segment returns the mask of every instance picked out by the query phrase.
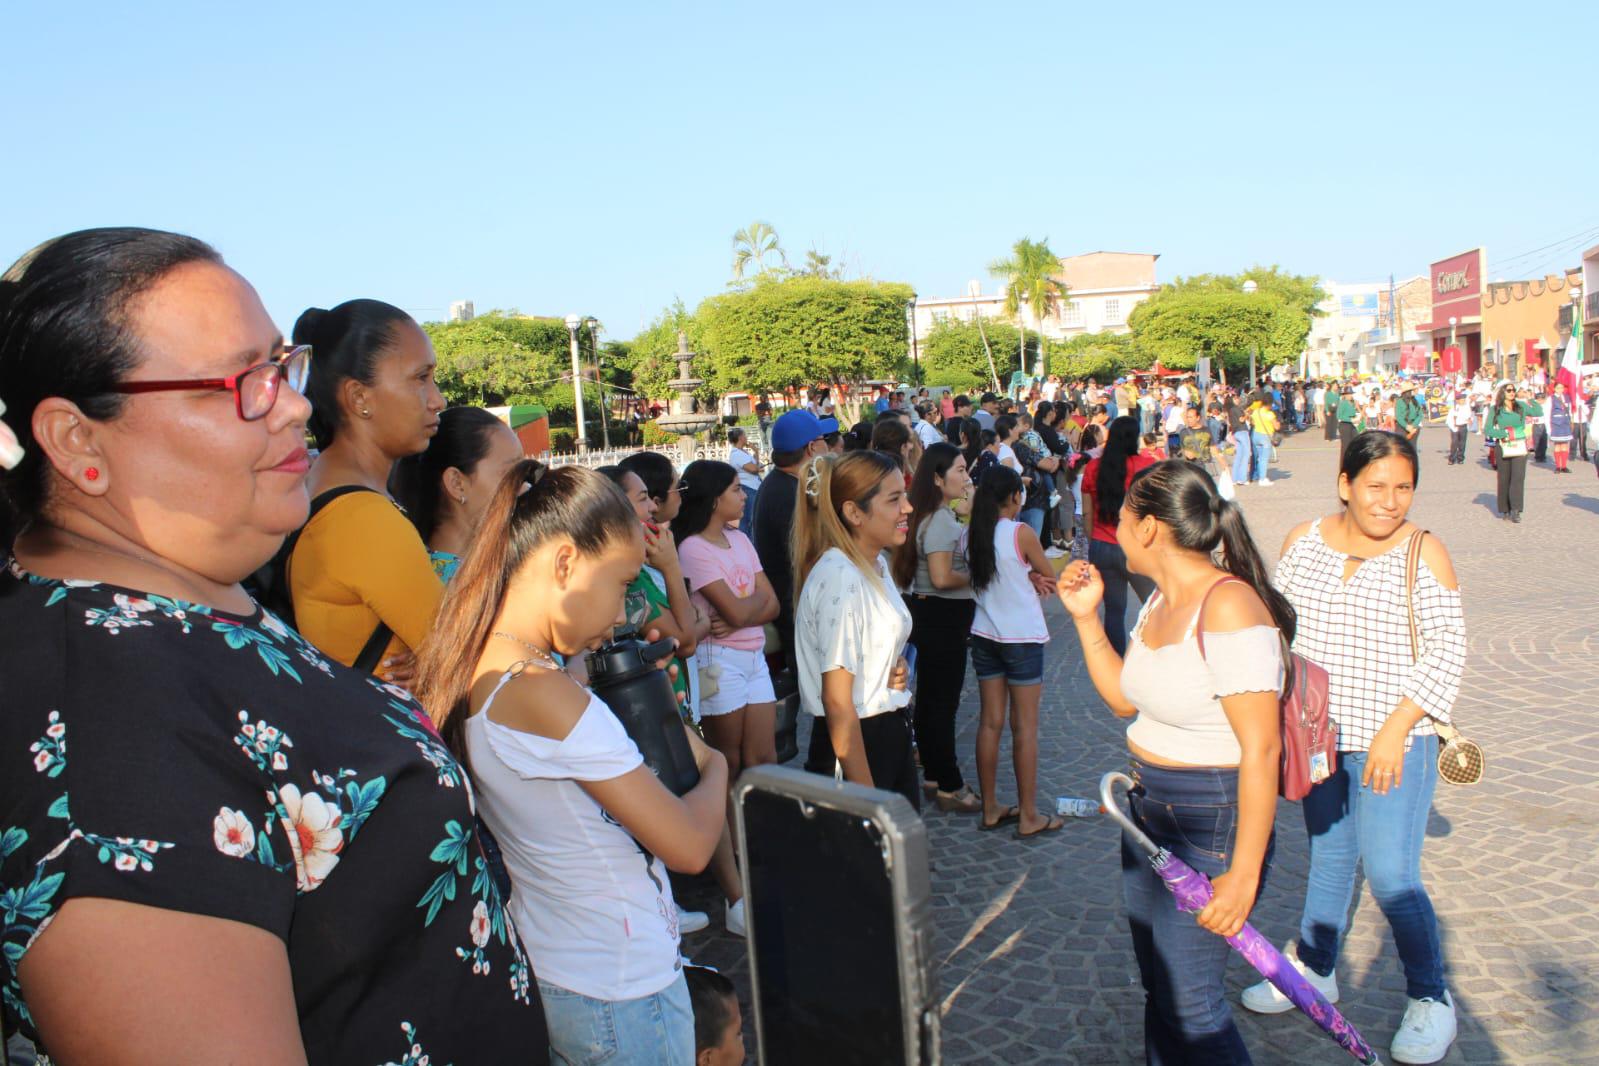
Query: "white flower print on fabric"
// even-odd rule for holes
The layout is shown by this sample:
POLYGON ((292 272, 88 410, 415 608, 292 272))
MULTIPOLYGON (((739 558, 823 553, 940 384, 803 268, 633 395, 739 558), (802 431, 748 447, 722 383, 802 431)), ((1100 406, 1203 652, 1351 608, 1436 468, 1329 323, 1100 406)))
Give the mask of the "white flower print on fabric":
POLYGON ((59 776, 66 764, 66 725, 60 721, 59 711, 52 710, 48 716, 48 724, 45 735, 31 745, 29 750, 35 754, 34 763, 35 770, 53 778, 59 776))
POLYGON ((92 627, 101 627, 113 635, 129 628, 152 626, 154 622, 139 616, 155 611, 155 605, 145 599, 133 597, 119 592, 113 599, 114 606, 109 608, 94 608, 86 611, 86 624, 92 627))
POLYGON ((235 742, 261 771, 284 771, 288 769, 287 753, 283 750, 294 747, 292 740, 275 727, 262 720, 250 721, 249 711, 241 710, 238 715, 241 724, 234 738, 235 742))
POLYGON ((430 1066, 430 1058, 421 1045, 418 1030, 409 1022, 402 1022, 401 1027, 405 1040, 411 1044, 408 1050, 399 1060, 391 1060, 383 1066, 430 1066))
POLYGON ((223 806, 213 822, 213 837, 215 845, 220 852, 235 857, 249 857, 256 849, 255 831, 248 817, 243 812, 223 806))
POLYGON ((303 793, 294 785, 283 785, 278 790, 279 805, 284 813, 283 825, 288 837, 294 863, 299 891, 308 892, 319 886, 337 865, 345 841, 341 827, 342 815, 336 804, 329 804, 318 792, 303 793))
POLYGON ((474 906, 470 927, 471 937, 474 945, 478 948, 482 948, 487 945, 491 932, 487 902, 479 899, 474 906))

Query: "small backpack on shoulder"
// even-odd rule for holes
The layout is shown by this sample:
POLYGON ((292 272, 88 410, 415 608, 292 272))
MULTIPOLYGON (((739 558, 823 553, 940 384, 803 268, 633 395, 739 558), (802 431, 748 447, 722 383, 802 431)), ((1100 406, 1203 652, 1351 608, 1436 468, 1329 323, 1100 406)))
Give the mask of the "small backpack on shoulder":
MULTIPOLYGON (((1329 676, 1323 667, 1292 651, 1285 638, 1282 640, 1287 683, 1279 699, 1282 749, 1278 792, 1285 799, 1296 802, 1302 800, 1315 785, 1328 778, 1337 770, 1338 730, 1329 713, 1329 676)), ((1200 654, 1204 659, 1203 611, 1210 594, 1221 584, 1240 579, 1229 577, 1217 581, 1206 593, 1199 610, 1196 633, 1200 654)))

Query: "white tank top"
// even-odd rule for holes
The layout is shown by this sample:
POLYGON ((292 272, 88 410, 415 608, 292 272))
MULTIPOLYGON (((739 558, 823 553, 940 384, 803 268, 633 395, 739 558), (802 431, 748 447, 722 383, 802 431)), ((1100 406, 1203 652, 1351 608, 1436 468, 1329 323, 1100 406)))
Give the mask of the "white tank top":
POLYGON ((1019 546, 1020 523, 1010 519, 1002 519, 997 523, 994 535, 996 573, 987 586, 976 593, 976 610, 971 633, 1001 643, 1047 643, 1049 636, 1039 595, 1034 589, 1029 576, 1031 569, 1019 546))

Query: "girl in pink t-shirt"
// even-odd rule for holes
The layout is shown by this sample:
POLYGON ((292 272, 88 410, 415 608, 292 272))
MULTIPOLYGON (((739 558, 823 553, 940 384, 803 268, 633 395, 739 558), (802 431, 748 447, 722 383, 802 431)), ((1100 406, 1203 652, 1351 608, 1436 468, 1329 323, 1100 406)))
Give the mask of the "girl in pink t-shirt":
POLYGON ((730 782, 743 767, 775 762, 775 696, 764 654, 764 624, 776 618, 779 605, 750 540, 736 528, 744 512, 744 491, 731 464, 699 459, 685 469, 681 489, 682 505, 672 524, 683 572, 697 604, 712 617, 711 636, 699 644, 699 706, 705 739, 729 760, 730 782))

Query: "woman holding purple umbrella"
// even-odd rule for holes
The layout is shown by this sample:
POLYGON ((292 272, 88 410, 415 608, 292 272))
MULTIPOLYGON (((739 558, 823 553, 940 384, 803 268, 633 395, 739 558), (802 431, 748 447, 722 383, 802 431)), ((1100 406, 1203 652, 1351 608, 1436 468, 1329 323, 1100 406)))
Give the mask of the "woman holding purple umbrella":
MULTIPOLYGON (((1438 739, 1435 723, 1448 725, 1465 664, 1465 630, 1460 591, 1449 554, 1435 536, 1422 535, 1411 588, 1409 554, 1416 527, 1406 520, 1418 479, 1414 444, 1391 432, 1369 431, 1353 439, 1344 454, 1337 484, 1343 510, 1296 527, 1288 536, 1275 578, 1303 622, 1295 648, 1329 672, 1329 715, 1339 729, 1338 767, 1331 777, 1313 787, 1302 805, 1312 855, 1295 965, 1331 1003, 1339 997, 1334 971, 1360 864, 1373 896, 1388 921, 1406 979, 1407 1007, 1390 1052, 1397 1063, 1434 1063, 1445 1056, 1456 1034, 1455 1008, 1446 988, 1438 923, 1421 875, 1421 853, 1437 778, 1438 739)), ((1273 987, 1261 983, 1243 993, 1244 1007, 1265 1014, 1293 1009, 1273 987)))
POLYGON ((1091 679, 1114 714, 1134 718, 1127 735, 1136 787, 1129 793, 1133 823, 1157 844, 1210 878, 1216 891, 1196 919, 1177 910, 1163 881, 1126 833, 1122 845, 1123 892, 1144 990, 1146 1059, 1156 1066, 1247 1063, 1251 1060, 1227 1004, 1223 974, 1231 951, 1225 938, 1241 930, 1261 890, 1271 855, 1281 747, 1278 701, 1284 680, 1283 642, 1294 635, 1295 617, 1287 601, 1273 589, 1238 505, 1222 498, 1203 466, 1181 459, 1161 461, 1135 475, 1120 510, 1116 538, 1131 571, 1152 578, 1157 590, 1145 604, 1123 657, 1116 652, 1098 615, 1105 584, 1095 565, 1076 561, 1062 574, 1057 591, 1075 623, 1091 679))

